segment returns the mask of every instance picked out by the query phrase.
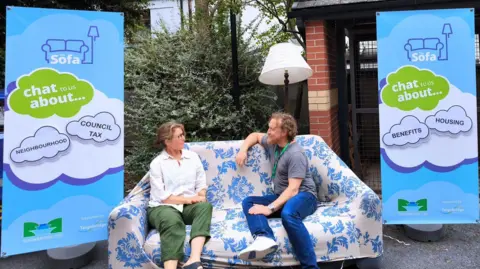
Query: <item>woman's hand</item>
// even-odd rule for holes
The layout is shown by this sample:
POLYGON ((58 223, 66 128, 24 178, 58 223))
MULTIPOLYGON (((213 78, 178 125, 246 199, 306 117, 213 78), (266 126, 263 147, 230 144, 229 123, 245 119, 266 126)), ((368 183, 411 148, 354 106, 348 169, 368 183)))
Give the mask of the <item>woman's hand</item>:
POLYGON ((196 195, 196 196, 189 197, 185 197, 184 200, 184 204, 193 204, 201 202, 206 202, 206 197, 202 196, 200 196, 196 195))
POLYGON ((189 205, 193 203, 192 197, 184 197, 184 204, 189 205))
POLYGON ((192 203, 206 202, 206 197, 204 196, 193 196, 195 197, 191 197, 192 203))
POLYGON ((197 196, 187 197, 183 198, 185 199, 185 203, 183 204, 193 204, 201 202, 206 202, 206 197, 202 196, 198 196, 197 194, 197 196))

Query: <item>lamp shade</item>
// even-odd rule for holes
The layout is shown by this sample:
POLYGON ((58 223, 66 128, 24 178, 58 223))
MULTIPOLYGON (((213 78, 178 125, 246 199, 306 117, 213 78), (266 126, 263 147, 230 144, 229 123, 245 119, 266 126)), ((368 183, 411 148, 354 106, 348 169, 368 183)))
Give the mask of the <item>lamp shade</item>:
POLYGON ((304 80, 310 77, 314 73, 301 54, 303 48, 297 45, 290 43, 278 43, 270 48, 268 55, 259 78, 260 82, 269 85, 284 85, 284 77, 285 71, 288 71, 288 77, 289 83, 296 83, 304 80))

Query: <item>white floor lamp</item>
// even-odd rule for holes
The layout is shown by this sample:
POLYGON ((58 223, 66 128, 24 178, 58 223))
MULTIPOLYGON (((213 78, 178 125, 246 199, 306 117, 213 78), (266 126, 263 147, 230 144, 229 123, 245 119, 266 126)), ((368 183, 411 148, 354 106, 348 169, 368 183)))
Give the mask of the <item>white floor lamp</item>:
POLYGON ((307 63, 301 54, 303 49, 302 47, 289 43, 278 43, 270 48, 269 52, 264 65, 259 79, 263 84, 272 85, 284 85, 284 111, 291 114, 291 112, 288 106, 288 83, 295 83, 303 81, 309 78, 313 73, 313 71, 307 63))

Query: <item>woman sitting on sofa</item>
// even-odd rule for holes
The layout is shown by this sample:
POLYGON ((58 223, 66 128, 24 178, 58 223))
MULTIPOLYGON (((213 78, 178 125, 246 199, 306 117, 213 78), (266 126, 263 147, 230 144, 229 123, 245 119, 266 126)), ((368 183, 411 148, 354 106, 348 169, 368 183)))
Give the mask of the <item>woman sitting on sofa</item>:
POLYGON ((160 126, 157 132, 156 145, 163 149, 159 155, 150 163, 150 170, 151 192, 148 210, 147 209, 149 223, 159 232, 161 243, 161 258, 165 269, 173 269, 177 268, 178 261, 183 259, 184 253, 184 245, 186 234, 185 225, 192 225, 190 241, 191 249, 191 256, 182 268, 189 269, 202 269, 200 258, 204 244, 210 239, 210 228, 212 213, 212 205, 206 201, 206 175, 199 157, 195 152, 184 149, 185 137, 184 125, 174 122, 168 122, 160 126))

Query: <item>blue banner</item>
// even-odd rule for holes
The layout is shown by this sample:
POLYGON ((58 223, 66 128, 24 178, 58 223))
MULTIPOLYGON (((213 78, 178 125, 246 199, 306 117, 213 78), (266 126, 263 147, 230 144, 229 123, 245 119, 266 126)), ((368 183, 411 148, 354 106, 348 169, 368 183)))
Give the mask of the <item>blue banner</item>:
POLYGON ((476 67, 474 16, 474 9, 454 9, 452 10, 427 10, 377 13, 379 108, 383 220, 388 224, 430 224, 475 223, 479 218, 479 192, 477 124, 476 67))
POLYGON ((6 31, 6 90, 4 131, 3 188, 2 256, 6 256, 103 240, 107 239, 107 222, 109 213, 123 197, 124 163, 124 112, 123 100, 124 94, 124 58, 123 14, 119 13, 14 7, 8 7, 6 31))

